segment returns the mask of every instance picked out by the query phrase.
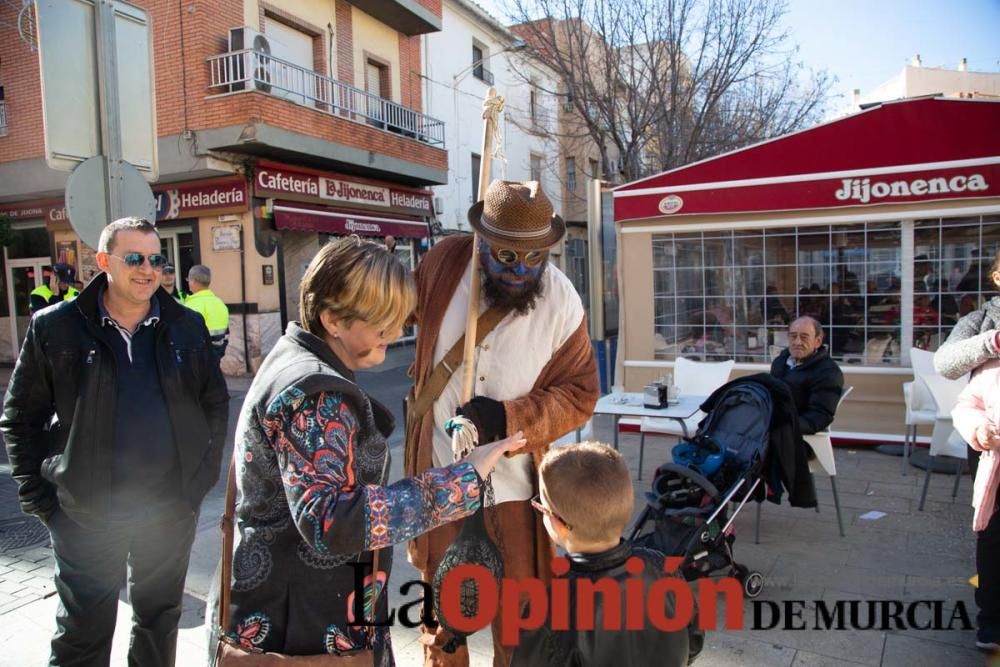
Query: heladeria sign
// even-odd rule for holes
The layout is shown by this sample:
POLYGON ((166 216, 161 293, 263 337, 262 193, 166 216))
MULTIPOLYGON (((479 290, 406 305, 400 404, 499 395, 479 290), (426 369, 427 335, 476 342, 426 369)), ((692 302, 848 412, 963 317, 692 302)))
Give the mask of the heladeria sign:
POLYGON ((296 171, 266 164, 258 165, 254 177, 254 190, 257 197, 269 197, 309 202, 354 206, 422 216, 431 215, 431 194, 417 190, 411 190, 395 186, 360 181, 334 174, 325 174, 296 171))

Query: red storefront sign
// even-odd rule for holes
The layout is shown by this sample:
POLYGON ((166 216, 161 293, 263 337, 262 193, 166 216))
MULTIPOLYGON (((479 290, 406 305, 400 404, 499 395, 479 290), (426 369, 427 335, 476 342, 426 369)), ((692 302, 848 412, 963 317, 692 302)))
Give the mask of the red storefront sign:
POLYGON ((275 227, 281 229, 315 232, 337 235, 356 234, 363 236, 381 237, 387 235, 403 238, 423 238, 428 236, 428 226, 425 222, 416 218, 396 217, 325 208, 313 208, 290 202, 281 202, 274 205, 275 227))
POLYGON ((24 220, 43 219, 48 222, 62 222, 68 220, 63 200, 54 199, 52 200, 40 200, 10 204, 0 204, 0 215, 6 215, 14 221, 24 220))
POLYGON ((222 179, 159 185, 153 187, 156 200, 158 221, 212 214, 238 213, 249 209, 249 195, 247 181, 242 177, 227 177, 222 179))
POLYGON ((847 173, 834 178, 815 180, 770 181, 766 179, 753 180, 742 183, 714 183, 672 187, 663 191, 615 198, 615 216, 618 221, 664 215, 679 216, 697 214, 755 212, 833 208, 967 198, 1000 196, 1000 163, 963 168, 926 170, 890 174, 868 175, 847 173))
POLYGON ((999 197, 1000 187, 1000 101, 930 98, 888 102, 859 113, 614 188, 615 221, 620 221, 708 214, 726 214, 836 208, 999 197))
POLYGON ((256 196, 323 204, 332 204, 349 208, 356 207, 383 212, 427 216, 432 214, 432 202, 430 193, 377 181, 365 180, 329 173, 300 170, 261 162, 255 169, 254 190, 256 196))

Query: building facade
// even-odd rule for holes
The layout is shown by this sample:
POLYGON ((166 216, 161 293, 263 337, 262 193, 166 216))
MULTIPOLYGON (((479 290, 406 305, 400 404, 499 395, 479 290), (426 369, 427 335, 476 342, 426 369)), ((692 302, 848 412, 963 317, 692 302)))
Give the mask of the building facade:
MULTIPOLYGON (((560 180, 554 166, 558 161, 558 143, 553 137, 556 121, 556 80, 544 65, 524 55, 523 44, 513 34, 476 4, 462 0, 444 0, 442 4, 442 29, 425 36, 427 57, 424 72, 424 96, 427 113, 443 120, 447 129, 448 183, 433 186, 436 218, 444 230, 470 230, 466 212, 478 200, 479 180, 483 135, 482 103, 491 85, 505 101, 501 122, 503 160, 494 159, 491 168, 491 179, 538 180, 558 213, 563 214, 560 180)), ((553 261, 561 266, 562 246, 553 249, 553 261)))
POLYGON ((830 350, 854 390, 838 412, 835 436, 880 441, 903 440, 903 383, 911 380, 909 349, 936 350, 958 320, 998 292, 989 277, 1000 239, 1000 102, 935 98, 886 103, 855 115, 622 186, 614 191, 621 307, 618 367, 627 388, 637 391, 681 356, 706 361, 736 360, 737 373, 767 372, 771 359, 787 345, 787 327, 792 318, 808 314, 822 323, 830 350))
MULTIPOLYGON (((409 263, 428 242, 432 205, 430 186, 447 182, 446 127, 424 111, 422 35, 441 29, 441 0, 212 0, 195 0, 180 5, 162 0, 137 0, 151 15, 160 178, 153 185, 164 251, 183 274, 196 262, 213 269, 212 289, 230 306, 231 343, 222 367, 230 374, 253 372, 279 336, 285 320, 297 319, 298 288, 303 270, 319 247, 332 236, 356 234, 380 240, 389 233, 397 238, 397 251, 409 263)), ((27 321, 28 294, 54 260, 73 263, 84 281, 95 274, 94 252, 74 233, 62 204, 68 173, 50 169, 46 162, 37 53, 10 32, 11 39, 0 40, 5 134, 0 131, 0 214, 10 221, 13 239, 0 256, 0 362, 14 359, 27 321)), ((8 4, 0 9, 0 20, 12 25, 16 12, 8 4)))

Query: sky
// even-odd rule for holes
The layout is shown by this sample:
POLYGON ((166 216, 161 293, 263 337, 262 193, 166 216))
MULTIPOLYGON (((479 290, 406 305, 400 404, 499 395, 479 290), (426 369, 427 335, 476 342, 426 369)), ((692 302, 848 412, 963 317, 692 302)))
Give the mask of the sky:
MULTIPOLYGON (((1000 72, 1000 0, 789 0, 784 23, 789 32, 789 44, 798 44, 798 57, 807 67, 826 70, 839 79, 831 86, 831 93, 841 97, 830 100, 828 111, 835 112, 850 103, 852 90, 859 87, 863 95, 901 72, 916 54, 920 54, 924 66, 956 69, 962 57, 966 57, 970 71, 1000 72)), ((501 21, 503 0, 475 0, 501 21)))

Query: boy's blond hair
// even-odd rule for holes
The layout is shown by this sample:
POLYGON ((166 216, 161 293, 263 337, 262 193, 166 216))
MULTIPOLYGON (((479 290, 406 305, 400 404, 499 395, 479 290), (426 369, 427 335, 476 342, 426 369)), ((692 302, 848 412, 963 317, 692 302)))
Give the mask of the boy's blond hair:
POLYGON ((621 537, 633 511, 634 495, 630 474, 622 456, 608 445, 596 442, 584 442, 576 444, 553 448, 544 457, 539 468, 540 479, 545 483, 545 499, 550 509, 572 528, 572 535, 581 541, 594 542, 605 542, 621 537))

